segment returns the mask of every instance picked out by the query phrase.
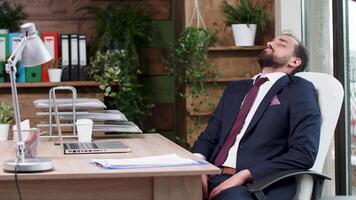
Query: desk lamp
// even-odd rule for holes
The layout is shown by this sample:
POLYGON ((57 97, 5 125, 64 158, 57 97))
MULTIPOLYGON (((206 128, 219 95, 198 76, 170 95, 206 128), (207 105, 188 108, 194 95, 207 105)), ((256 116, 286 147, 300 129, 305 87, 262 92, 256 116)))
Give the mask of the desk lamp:
POLYGON ((12 98, 14 109, 16 126, 17 130, 16 132, 17 136, 16 147, 17 155, 17 159, 9 160, 5 161, 3 165, 3 170, 10 172, 33 172, 48 171, 53 169, 53 163, 50 159, 32 158, 25 158, 24 150, 25 144, 22 139, 20 123, 20 115, 17 91, 16 84, 16 64, 20 59, 23 66, 28 67, 33 66, 40 65, 47 62, 53 59, 45 46, 37 34, 37 31, 33 23, 26 23, 21 26, 21 41, 8 59, 6 65, 6 71, 10 76, 12 98))

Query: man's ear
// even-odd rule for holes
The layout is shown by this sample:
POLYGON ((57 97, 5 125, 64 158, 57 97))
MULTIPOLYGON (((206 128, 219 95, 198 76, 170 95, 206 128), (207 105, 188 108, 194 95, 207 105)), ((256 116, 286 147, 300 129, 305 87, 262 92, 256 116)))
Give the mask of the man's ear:
POLYGON ((300 58, 296 57, 292 57, 290 63, 289 64, 292 68, 296 68, 301 65, 302 62, 300 58))

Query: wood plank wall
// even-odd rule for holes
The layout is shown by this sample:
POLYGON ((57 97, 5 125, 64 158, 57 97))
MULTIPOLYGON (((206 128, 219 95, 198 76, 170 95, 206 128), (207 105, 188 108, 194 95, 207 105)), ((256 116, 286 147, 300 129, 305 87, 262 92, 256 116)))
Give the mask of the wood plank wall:
POLYGON ((111 2, 128 2, 134 4, 140 3, 152 13, 155 20, 167 20, 171 18, 171 0, 135 0, 131 1, 89 0, 11 0, 11 3, 19 3, 24 6, 24 11, 26 15, 26 21, 30 21, 34 22, 40 31, 54 31, 64 33, 73 33, 82 32, 87 34, 90 39, 95 33, 95 20, 94 16, 88 15, 83 18, 84 11, 78 11, 76 10, 84 6, 93 6, 104 7, 111 2))
MULTIPOLYGON (((104 7, 111 3, 123 3, 142 4, 147 10, 153 14, 152 17, 153 20, 171 20, 172 6, 172 0, 115 0, 117 1, 111 0, 7 0, 12 4, 19 4, 23 5, 26 17, 23 22, 34 22, 37 28, 40 32, 44 32, 75 33, 85 33, 90 40, 95 34, 95 20, 94 16, 88 15, 83 18, 84 12, 78 11, 76 9, 86 6, 93 6, 104 7)), ((146 128, 155 128, 158 130, 173 131, 173 102, 171 103, 157 103, 155 108, 153 110, 153 116, 145 122, 146 128)), ((167 49, 157 49, 149 48, 142 51, 141 53, 143 56, 146 68, 144 69, 145 76, 158 76, 167 75, 167 71, 165 67, 162 63, 158 55, 158 50, 167 55, 167 49)))

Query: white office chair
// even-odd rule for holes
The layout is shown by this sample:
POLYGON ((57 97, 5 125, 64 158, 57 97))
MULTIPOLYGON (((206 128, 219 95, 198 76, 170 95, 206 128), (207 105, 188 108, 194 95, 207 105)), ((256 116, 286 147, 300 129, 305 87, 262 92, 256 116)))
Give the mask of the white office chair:
POLYGON ((255 184, 249 185, 249 191, 252 192, 257 199, 266 199, 262 190, 274 183, 282 179, 293 176, 296 176, 297 180, 297 190, 293 200, 312 200, 319 199, 321 195, 323 184, 325 179, 331 179, 325 175, 321 174, 326 156, 331 142, 338 119, 343 100, 344 92, 343 88, 340 82, 332 76, 327 74, 311 72, 300 72, 295 75, 305 79, 313 83, 317 91, 319 104, 321 115, 321 130, 319 150, 313 167, 309 170, 289 170, 276 173, 255 184))

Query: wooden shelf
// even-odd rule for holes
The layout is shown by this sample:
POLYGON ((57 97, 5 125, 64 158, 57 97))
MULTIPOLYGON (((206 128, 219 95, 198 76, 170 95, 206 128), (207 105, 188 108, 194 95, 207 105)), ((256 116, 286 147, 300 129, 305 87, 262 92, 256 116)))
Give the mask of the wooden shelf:
POLYGON ((218 46, 214 47, 209 47, 208 51, 243 51, 248 50, 253 51, 258 50, 262 50, 267 47, 265 46, 218 46))
POLYGON ((190 114, 188 115, 192 117, 197 116, 203 116, 201 117, 206 116, 211 116, 213 113, 213 111, 209 112, 197 112, 189 111, 188 113, 190 114))
POLYGON ((253 77, 218 77, 220 78, 212 79, 208 79, 207 82, 228 82, 242 80, 250 79, 253 77))
MULTIPOLYGON (((19 88, 34 88, 32 87, 38 88, 43 87, 43 88, 47 87, 64 86, 71 86, 78 87, 85 86, 83 87, 92 86, 99 86, 99 83, 95 81, 66 81, 64 82, 53 83, 49 82, 30 82, 20 83, 16 83, 18 89, 19 88)), ((9 82, 5 83, 0 83, 0 88, 9 88, 11 87, 9 82)))

